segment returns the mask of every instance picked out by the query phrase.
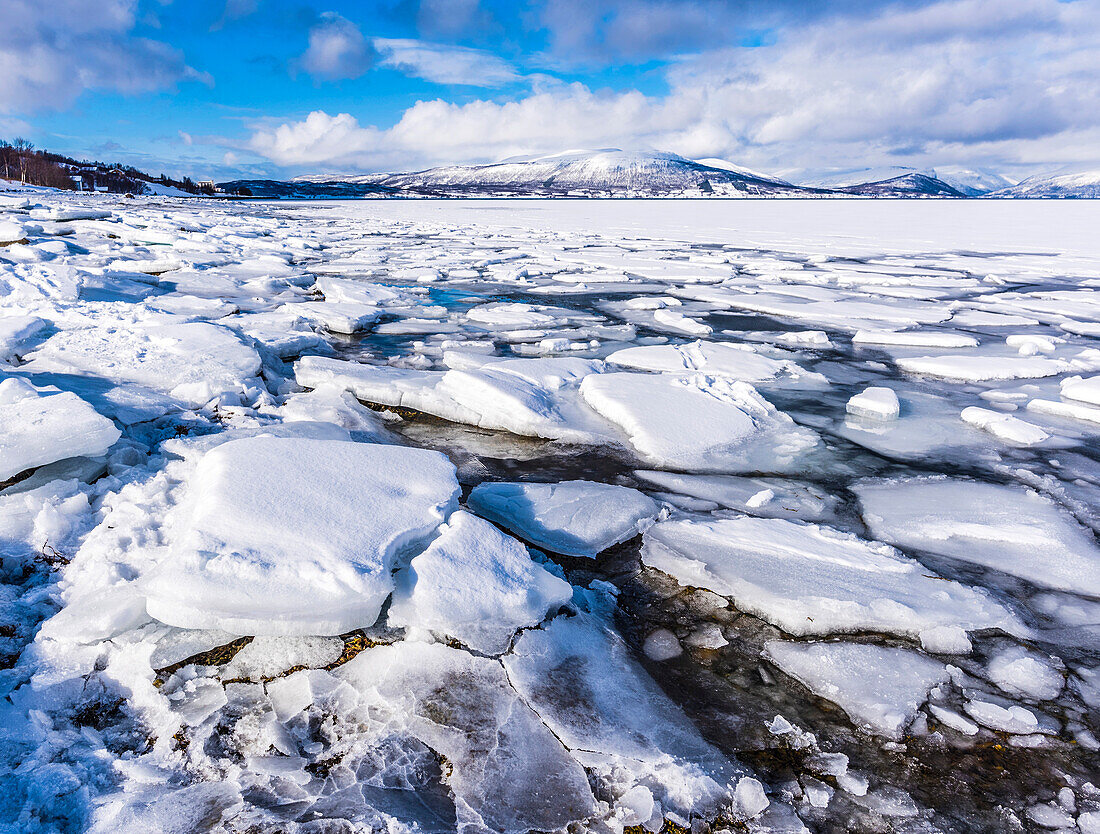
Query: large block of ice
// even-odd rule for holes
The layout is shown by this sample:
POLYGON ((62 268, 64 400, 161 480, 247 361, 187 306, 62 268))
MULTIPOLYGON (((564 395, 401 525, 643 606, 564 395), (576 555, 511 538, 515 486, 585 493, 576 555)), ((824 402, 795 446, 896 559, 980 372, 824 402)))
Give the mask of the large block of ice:
POLYGON ((459 491, 453 467, 441 453, 402 447, 324 440, 259 436, 224 443, 203 456, 190 479, 186 503, 173 528, 172 550, 146 581, 148 613, 165 623, 188 628, 216 628, 239 634, 337 634, 372 624, 393 586, 391 571, 398 556, 420 547, 456 506, 459 491))
POLYGON ((621 427, 641 457, 657 467, 692 471, 777 471, 788 467, 794 458, 817 444, 816 434, 795 424, 787 414, 780 412, 747 383, 704 375, 679 376, 624 373, 590 375, 582 381, 580 390, 586 402, 602 416, 621 427))
POLYGON ((848 643, 799 643, 772 641, 766 645, 765 656, 816 694, 838 704, 856 724, 867 727, 873 733, 895 739, 900 738, 933 687, 948 680, 947 668, 937 661, 912 651, 898 648, 848 643))
POLYGON ((679 520, 660 523, 644 534, 642 563, 673 576, 681 585, 704 588, 732 599, 737 608, 752 613, 797 636, 846 632, 881 631, 917 637, 921 632, 945 625, 969 629, 1001 628, 1018 634, 1023 627, 1010 612, 984 593, 935 576, 924 567, 887 546, 863 540, 826 527, 783 520, 745 517, 707 521, 679 520))
POLYGON ((70 392, 48 393, 39 391, 21 378, 6 378, 0 385, 0 482, 28 469, 72 457, 103 455, 120 438, 120 432, 112 421, 96 412, 89 404, 70 392))

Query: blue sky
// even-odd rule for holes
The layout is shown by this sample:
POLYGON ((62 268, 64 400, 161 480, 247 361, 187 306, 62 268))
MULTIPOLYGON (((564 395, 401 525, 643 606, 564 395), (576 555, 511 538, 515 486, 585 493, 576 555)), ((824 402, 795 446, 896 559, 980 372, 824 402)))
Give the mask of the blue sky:
POLYGON ((1092 0, 950 0, 895 2, 840 0, 379 0, 375 3, 317 0, 4 0, 5 25, 0 34, 0 136, 24 135, 39 145, 80 156, 119 159, 150 171, 223 179, 239 176, 289 176, 301 173, 400 170, 586 147, 671 150, 694 158, 717 156, 778 174, 889 165, 986 167, 1017 174, 1100 162, 1100 4, 1092 0))

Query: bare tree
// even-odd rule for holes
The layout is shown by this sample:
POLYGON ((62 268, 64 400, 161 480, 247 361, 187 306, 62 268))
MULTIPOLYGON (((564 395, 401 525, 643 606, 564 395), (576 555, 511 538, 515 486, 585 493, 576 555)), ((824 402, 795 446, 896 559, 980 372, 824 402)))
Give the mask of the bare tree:
POLYGON ((13 141, 12 145, 16 152, 18 164, 19 164, 22 183, 26 184, 26 176, 31 154, 34 149, 34 145, 28 140, 22 137, 16 137, 13 141))

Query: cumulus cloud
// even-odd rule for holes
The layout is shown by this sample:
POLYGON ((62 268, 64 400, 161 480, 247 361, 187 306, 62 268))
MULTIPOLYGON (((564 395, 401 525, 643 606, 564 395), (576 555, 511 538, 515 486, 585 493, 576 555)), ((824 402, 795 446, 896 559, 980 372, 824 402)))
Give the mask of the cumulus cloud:
POLYGON ((308 73, 317 78, 332 80, 356 78, 364 74, 373 65, 376 56, 374 50, 355 24, 334 12, 325 12, 309 32, 309 47, 300 59, 300 65, 308 73))
POLYGON ((519 80, 519 75, 511 64, 490 53, 471 48, 406 39, 390 39, 376 38, 373 42, 374 47, 381 57, 379 65, 396 69, 408 75, 441 84, 492 87, 501 86, 519 80))
POLYGON ((819 20, 788 31, 769 47, 713 49, 679 61, 667 71, 668 94, 650 97, 635 91, 599 93, 581 84, 543 84, 517 101, 417 102, 389 129, 360 125, 351 115, 315 112, 302 122, 259 128, 251 138, 252 149, 281 165, 370 170, 463 161, 480 161, 573 147, 663 148, 694 157, 723 156, 761 167, 1000 161, 1008 164, 1026 161, 1038 147, 1050 150, 1052 162, 1075 160, 1089 151, 1078 144, 1100 127, 1100 8, 1089 2, 1061 3, 1056 0, 944 0, 919 8, 895 6, 877 15, 819 20))
POLYGON ((213 83, 209 76, 188 67, 180 51, 163 42, 133 36, 137 0, 53 0, 47 4, 37 0, 4 0, 0 34, 0 112, 13 113, 65 108, 86 90, 105 90, 134 94, 170 88, 184 79, 213 83))

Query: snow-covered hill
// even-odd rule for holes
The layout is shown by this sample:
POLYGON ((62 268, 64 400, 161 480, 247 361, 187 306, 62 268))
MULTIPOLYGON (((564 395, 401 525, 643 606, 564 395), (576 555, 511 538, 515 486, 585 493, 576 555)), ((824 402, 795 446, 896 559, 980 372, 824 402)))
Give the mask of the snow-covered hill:
POLYGON ((1016 198, 1100 198, 1100 170, 1089 170, 1070 173, 1034 176, 1024 180, 1017 185, 994 192, 989 196, 1016 198))
POLYGON ((924 173, 909 173, 879 181, 869 182, 837 189, 844 193, 861 196, 894 197, 959 197, 967 195, 938 179, 924 173))
MULTIPOLYGON (((800 193, 801 189, 784 182, 743 169, 722 160, 706 160, 722 167, 692 160, 668 152, 630 152, 617 149, 577 150, 526 159, 514 159, 495 164, 439 167, 416 172, 339 178, 346 182, 369 183, 403 190, 438 193, 539 194, 607 194, 634 196, 713 193, 732 196, 800 193)), ((303 180, 317 182, 336 178, 309 176, 303 180)))
POLYGON ((929 174, 967 196, 980 196, 1015 185, 1015 181, 999 173, 986 169, 972 169, 957 167, 938 167, 928 171, 929 174))

